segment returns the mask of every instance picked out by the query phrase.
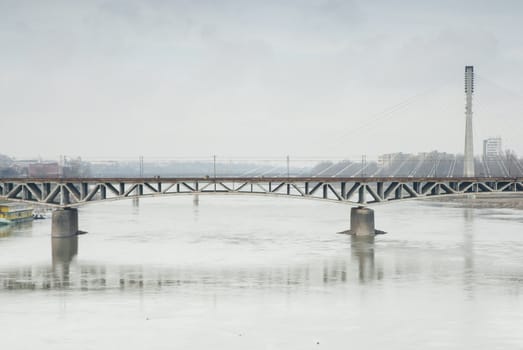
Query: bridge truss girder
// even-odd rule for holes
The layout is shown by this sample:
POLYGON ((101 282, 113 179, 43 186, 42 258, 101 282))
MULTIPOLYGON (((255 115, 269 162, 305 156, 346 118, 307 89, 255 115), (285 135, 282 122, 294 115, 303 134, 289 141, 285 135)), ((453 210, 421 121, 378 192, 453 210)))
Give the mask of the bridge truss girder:
POLYGON ((57 207, 74 207, 95 201, 154 196, 201 194, 213 193, 218 194, 245 194, 285 196, 363 204, 368 204, 436 196, 493 193, 523 192, 523 179, 507 178, 468 179, 400 178, 231 178, 198 178, 182 179, 136 178, 134 179, 0 179, 0 199, 33 203, 57 207))

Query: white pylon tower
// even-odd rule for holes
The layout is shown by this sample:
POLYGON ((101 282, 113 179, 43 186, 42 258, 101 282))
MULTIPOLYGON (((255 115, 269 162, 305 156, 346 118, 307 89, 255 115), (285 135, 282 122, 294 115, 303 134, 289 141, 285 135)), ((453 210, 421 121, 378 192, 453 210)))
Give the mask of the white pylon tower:
POLYGON ((466 118, 465 139, 464 162, 464 177, 475 177, 474 163, 473 140, 472 117, 472 97, 474 89, 474 70, 473 66, 465 66, 465 83, 466 103, 465 114, 466 118))

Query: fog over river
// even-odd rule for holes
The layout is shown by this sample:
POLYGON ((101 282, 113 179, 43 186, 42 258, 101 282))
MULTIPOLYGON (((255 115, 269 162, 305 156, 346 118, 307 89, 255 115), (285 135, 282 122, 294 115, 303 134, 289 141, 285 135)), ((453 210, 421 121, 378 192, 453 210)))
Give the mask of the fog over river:
POLYGON ((511 208, 468 207, 458 202, 410 201, 375 206, 376 228, 389 232, 374 239, 359 239, 335 233, 348 229, 350 205, 292 199, 210 195, 200 197, 199 205, 194 205, 192 197, 141 199, 138 206, 129 200, 88 205, 79 209, 80 229, 89 232, 76 239, 50 239, 51 219, 0 229, 0 331, 3 349, 349 349, 523 349, 523 210, 511 208))

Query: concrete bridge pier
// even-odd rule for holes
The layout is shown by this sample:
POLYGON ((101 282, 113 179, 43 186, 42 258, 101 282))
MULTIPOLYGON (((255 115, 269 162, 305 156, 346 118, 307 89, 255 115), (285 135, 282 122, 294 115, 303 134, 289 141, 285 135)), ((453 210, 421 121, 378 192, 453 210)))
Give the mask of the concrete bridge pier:
POLYGON ((84 232, 78 230, 78 210, 75 208, 64 208, 53 211, 52 216, 52 225, 51 234, 53 238, 57 238, 70 237, 75 236, 84 232))
POLYGON ((372 236, 378 234, 384 234, 385 232, 380 230, 376 230, 375 227, 374 210, 362 206, 351 208, 350 223, 350 229, 341 233, 349 234, 357 236, 372 236))
POLYGON ((375 235, 375 229, 374 210, 362 206, 351 208, 350 223, 350 230, 353 235, 362 236, 375 235))

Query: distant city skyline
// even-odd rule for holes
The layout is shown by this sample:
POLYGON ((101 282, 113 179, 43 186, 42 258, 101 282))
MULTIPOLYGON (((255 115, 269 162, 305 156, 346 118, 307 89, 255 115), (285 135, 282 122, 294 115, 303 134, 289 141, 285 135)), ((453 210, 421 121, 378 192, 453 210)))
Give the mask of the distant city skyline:
MULTIPOLYGON (((351 177, 361 176, 378 177, 382 176, 405 177, 460 177, 464 175, 465 156, 434 151, 427 153, 395 153, 383 154, 374 159, 366 157, 347 159, 317 159, 287 158, 259 159, 210 157, 195 159, 139 158, 117 159, 87 159, 63 157, 58 161, 49 159, 13 159, 0 154, 0 177, 34 178, 67 177, 71 178, 82 177, 179 177, 194 176, 198 177, 213 176, 243 176, 260 177, 274 176, 293 177, 306 176, 351 177)), ((503 153, 500 138, 484 140, 484 154, 472 160, 477 177, 523 176, 523 158, 511 153, 503 153)))
POLYGON ((181 2, 126 0, 77 2, 65 1, 0 1, 0 43, 3 55, 0 59, 0 110, 2 134, 0 153, 18 157, 41 155, 44 159, 64 155, 88 157, 199 157, 216 154, 226 157, 272 157, 289 155, 299 157, 355 157, 366 153, 370 157, 393 152, 415 153, 437 151, 463 154, 465 119, 464 110, 463 67, 473 64, 476 75, 473 112, 475 157, 481 156, 483 139, 502 136, 504 148, 523 154, 521 137, 523 102, 520 78, 523 74, 523 39, 520 35, 523 5, 519 0, 426 2, 348 1, 327 0, 292 2, 265 1, 181 2))

